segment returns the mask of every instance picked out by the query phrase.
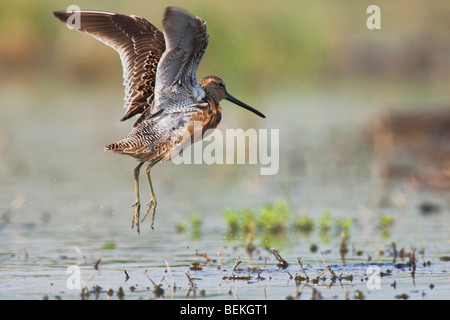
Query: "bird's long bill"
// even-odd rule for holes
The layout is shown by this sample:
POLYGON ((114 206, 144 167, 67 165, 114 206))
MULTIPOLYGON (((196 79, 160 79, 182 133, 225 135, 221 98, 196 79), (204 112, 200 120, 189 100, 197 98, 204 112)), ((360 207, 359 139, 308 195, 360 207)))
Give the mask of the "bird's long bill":
POLYGON ((225 99, 250 111, 254 113, 263 118, 266 116, 257 110, 242 102, 232 96, 228 93, 227 94, 225 98, 225 99))

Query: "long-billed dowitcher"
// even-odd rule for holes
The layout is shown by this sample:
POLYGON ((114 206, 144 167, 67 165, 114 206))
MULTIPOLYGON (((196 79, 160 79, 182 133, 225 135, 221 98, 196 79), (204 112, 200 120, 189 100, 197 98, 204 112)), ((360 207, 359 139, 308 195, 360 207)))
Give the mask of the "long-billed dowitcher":
MULTIPOLYGON (((134 170, 135 193, 136 197, 132 222, 132 228, 136 225, 139 233, 140 200, 139 193, 139 173, 143 163, 148 163, 145 172, 150 190, 151 199, 148 203, 148 208, 142 220, 152 211, 152 219, 151 226, 153 230, 155 212, 157 203, 150 176, 150 170, 156 163, 171 159, 173 149, 182 146, 186 146, 194 142, 194 122, 200 122, 204 134, 209 129, 215 129, 220 122, 222 109, 219 103, 222 99, 226 99, 264 118, 263 114, 235 98, 228 93, 222 80, 215 76, 204 77, 198 82, 196 78, 197 68, 209 42, 209 38, 204 21, 179 8, 167 7, 162 23, 163 33, 142 17, 95 11, 79 11, 79 30, 88 34, 108 45, 118 52, 122 61, 125 92, 125 105, 126 111, 122 121, 130 118, 135 115, 139 115, 131 131, 127 137, 105 147, 106 151, 129 155, 137 159, 139 163, 134 170)), ((67 22, 73 13, 59 10, 53 14, 63 22, 67 22)))

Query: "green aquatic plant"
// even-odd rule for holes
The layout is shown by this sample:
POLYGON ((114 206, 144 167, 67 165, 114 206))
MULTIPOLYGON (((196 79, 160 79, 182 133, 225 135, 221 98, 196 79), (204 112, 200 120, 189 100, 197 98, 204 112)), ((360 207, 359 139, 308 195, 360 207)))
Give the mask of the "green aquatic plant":
POLYGON ((350 228, 353 224, 353 220, 349 218, 340 218, 336 220, 336 225, 339 231, 340 231, 346 234, 347 235, 349 234, 349 230, 350 228))
POLYGON ((393 217, 390 215, 386 214, 382 214, 380 217, 380 220, 379 225, 382 230, 385 231, 392 225, 393 221, 393 217))
POLYGON ((112 250, 116 248, 116 243, 113 241, 106 241, 103 245, 103 249, 106 250, 112 250))
POLYGON ((201 230, 201 226, 203 222, 202 218, 201 217, 198 213, 192 213, 190 217, 191 224, 192 228, 192 232, 195 234, 199 234, 201 230))
POLYGON ((253 210, 246 208, 241 208, 236 211, 229 209, 225 209, 224 216, 228 231, 228 233, 234 235, 238 233, 248 234, 249 233, 256 233, 256 226, 257 222, 253 210))
POLYGON ((390 228, 392 225, 394 220, 392 216, 387 214, 383 214, 380 216, 379 223, 379 227, 381 230, 382 236, 385 238, 389 238, 390 236, 390 228))
POLYGON ((200 214, 193 212, 189 217, 189 221, 178 221, 175 226, 175 229, 177 233, 182 234, 186 233, 189 227, 193 235, 199 235, 201 232, 201 227, 203 223, 203 220, 200 214))
POLYGON ((262 230, 272 233, 279 233, 285 231, 288 226, 288 208, 282 201, 271 204, 267 204, 256 213, 252 210, 247 208, 241 208, 236 211, 228 209, 224 211, 224 216, 227 227, 229 233, 234 234, 241 232, 241 233, 246 234, 250 233, 252 234, 262 230))
POLYGON ((181 234, 186 232, 187 228, 187 223, 185 221, 181 221, 177 223, 175 227, 176 231, 176 232, 181 234))
POLYGON ((313 219, 306 215, 299 218, 298 218, 294 224, 294 228, 299 231, 303 232, 308 233, 312 231, 314 227, 314 223, 313 219))
POLYGON ((227 226, 228 232, 230 234, 236 234, 240 231, 241 225, 241 221, 240 223, 241 218, 239 214, 239 212, 233 211, 229 209, 226 209, 224 213, 225 222, 227 226))
POLYGON ((242 217, 243 221, 242 226, 243 232, 246 234, 255 234, 256 232, 257 223, 256 221, 254 212, 251 210, 247 209, 242 211, 242 217))
POLYGON ((282 202, 277 202, 273 204, 267 204, 256 212, 247 208, 241 208, 237 210, 232 210, 228 209, 224 211, 224 217, 227 227, 227 237, 234 239, 238 238, 245 239, 245 247, 250 251, 252 251, 253 241, 257 236, 260 240, 261 246, 269 248, 275 245, 281 246, 284 241, 283 237, 288 227, 288 210, 286 205, 282 202))
POLYGON ((319 227, 321 232, 327 232, 330 230, 331 230, 332 225, 331 221, 332 219, 330 211, 326 210, 324 210, 321 215, 320 219, 319 220, 319 227))
POLYGON ((287 227, 288 219, 288 209, 284 202, 279 201, 273 204, 269 204, 265 206, 259 211, 258 216, 258 226, 265 229, 271 233, 280 233, 286 231, 287 227))

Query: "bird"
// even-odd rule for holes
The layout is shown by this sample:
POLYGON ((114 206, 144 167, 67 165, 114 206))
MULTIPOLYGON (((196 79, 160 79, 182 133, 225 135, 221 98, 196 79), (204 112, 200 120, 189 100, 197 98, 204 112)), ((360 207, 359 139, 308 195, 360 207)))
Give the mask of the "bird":
MULTIPOLYGON (((85 33, 113 48, 121 57, 125 90, 124 102, 125 114, 120 120, 124 121, 136 116, 132 129, 126 137, 106 146, 105 151, 131 156, 139 162, 134 171, 135 199, 131 227, 136 229, 140 234, 140 225, 151 211, 151 228, 153 231, 157 201, 150 175, 151 170, 155 164, 170 160, 175 151, 193 144, 196 129, 206 134, 217 127, 221 120, 222 112, 220 101, 225 99, 264 118, 264 114, 237 99, 227 92, 224 81, 216 76, 207 76, 198 81, 196 75, 197 69, 209 43, 209 38, 205 22, 182 8, 174 7, 166 7, 162 21, 162 31, 142 17, 101 11, 80 10, 74 13, 79 15, 78 31, 85 33), (146 163, 145 173, 151 196, 146 213, 140 221, 140 210, 141 206, 139 184, 140 169, 146 163), (197 122, 201 126, 194 126, 197 122)), ((68 24, 74 12, 70 11, 54 11, 54 17, 68 24)))

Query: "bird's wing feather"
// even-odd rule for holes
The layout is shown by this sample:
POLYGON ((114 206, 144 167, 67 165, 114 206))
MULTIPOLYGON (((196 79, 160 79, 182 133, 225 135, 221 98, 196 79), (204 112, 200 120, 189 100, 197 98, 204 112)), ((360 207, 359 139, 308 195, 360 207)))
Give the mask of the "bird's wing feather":
MULTIPOLYGON (((80 26, 79 31, 84 32, 90 35, 116 50, 119 54, 123 65, 123 74, 125 90, 124 106, 126 109, 125 116, 120 120, 125 120, 137 114, 143 113, 148 109, 154 98, 155 81, 158 63, 165 49, 165 44, 164 35, 154 26, 143 18, 133 15, 129 16, 120 14, 96 11, 80 11, 80 26)), ((69 17, 74 13, 63 11, 58 11, 53 14, 63 22, 67 22, 69 17)))
POLYGON ((166 43, 166 50, 162 56, 157 71, 155 89, 155 101, 152 112, 156 112, 161 108, 165 109, 172 106, 191 105, 199 102, 204 98, 205 93, 199 84, 196 78, 196 74, 197 68, 208 44, 208 35, 205 24, 202 20, 179 8, 170 7, 166 9, 163 21, 163 31, 166 43))

